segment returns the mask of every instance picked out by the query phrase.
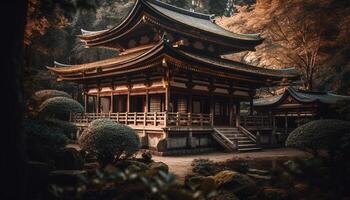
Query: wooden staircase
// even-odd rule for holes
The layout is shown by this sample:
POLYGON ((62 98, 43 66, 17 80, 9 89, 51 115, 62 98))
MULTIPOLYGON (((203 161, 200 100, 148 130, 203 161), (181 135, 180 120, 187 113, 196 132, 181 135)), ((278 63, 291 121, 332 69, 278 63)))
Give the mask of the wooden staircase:
POLYGON ((229 151, 233 151, 237 150, 239 152, 257 151, 262 149, 257 145, 256 139, 257 138, 248 131, 242 127, 214 127, 214 132, 213 136, 225 149, 229 151))

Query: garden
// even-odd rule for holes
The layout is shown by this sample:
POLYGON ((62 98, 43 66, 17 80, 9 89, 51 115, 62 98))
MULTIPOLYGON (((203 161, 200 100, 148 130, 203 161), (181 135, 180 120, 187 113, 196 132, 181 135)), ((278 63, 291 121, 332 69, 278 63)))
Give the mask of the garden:
POLYGON ((344 120, 326 119, 312 121, 303 125, 296 129, 290 134, 285 143, 287 147, 297 148, 310 153, 311 157, 291 159, 230 159, 226 161, 216 162, 206 159, 194 159, 191 164, 192 172, 188 174, 183 182, 177 181, 177 177, 169 171, 167 163, 154 161, 150 152, 140 148, 140 139, 133 129, 125 125, 116 123, 108 119, 98 119, 91 122, 78 138, 74 138, 78 128, 69 121, 69 112, 83 112, 83 107, 65 92, 54 90, 40 90, 33 95, 28 103, 28 113, 24 122, 24 130, 27 136, 27 149, 29 160, 28 196, 32 199, 168 199, 264 199, 269 200, 276 199, 345 199, 350 196, 349 192, 346 186, 350 184, 350 123, 344 120))

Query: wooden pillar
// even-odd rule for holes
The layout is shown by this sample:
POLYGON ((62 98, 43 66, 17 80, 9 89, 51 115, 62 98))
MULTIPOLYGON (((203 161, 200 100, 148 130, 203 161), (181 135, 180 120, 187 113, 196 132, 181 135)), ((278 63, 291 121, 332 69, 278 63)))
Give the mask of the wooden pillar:
POLYGON ((250 106, 249 115, 253 115, 254 111, 253 103, 253 99, 255 94, 255 91, 250 91, 249 94, 250 99, 249 103, 250 101, 250 106))
POLYGON ((149 92, 147 88, 146 92, 145 103, 145 112, 149 112, 149 92))
POLYGON ((250 98, 250 106, 249 115, 253 115, 254 110, 253 109, 253 98, 250 98))
POLYGON ((113 93, 111 93, 111 97, 110 100, 111 98, 110 102, 111 100, 110 105, 110 112, 113 113, 114 111, 114 97, 113 93))
POLYGON ((86 92, 84 92, 84 112, 87 112, 88 102, 88 96, 86 92))
POLYGON ((96 113, 100 113, 100 94, 98 90, 97 97, 97 102, 96 113))
POLYGON ((126 112, 130 112, 130 93, 131 87, 129 84, 128 89, 128 93, 126 99, 126 112))
POLYGON ((234 108, 233 103, 233 99, 232 95, 230 95, 229 100, 229 126, 233 126, 234 125, 233 122, 233 110, 234 108))
POLYGON ((190 92, 188 100, 188 112, 191 113, 192 113, 193 100, 192 91, 190 88, 190 92))
POLYGON ((165 111, 168 112, 169 112, 170 97, 170 92, 169 85, 167 85, 165 89, 165 111))
POLYGON ((237 128, 240 124, 240 102, 237 102, 236 105, 236 126, 237 128))
POLYGON ((127 108, 126 111, 129 112, 130 112, 130 89, 127 94, 127 98, 126 107, 127 108))
POLYGON ((289 133, 288 132, 287 128, 288 130, 288 121, 287 116, 288 118, 287 114, 289 113, 286 113, 285 116, 285 134, 289 133))

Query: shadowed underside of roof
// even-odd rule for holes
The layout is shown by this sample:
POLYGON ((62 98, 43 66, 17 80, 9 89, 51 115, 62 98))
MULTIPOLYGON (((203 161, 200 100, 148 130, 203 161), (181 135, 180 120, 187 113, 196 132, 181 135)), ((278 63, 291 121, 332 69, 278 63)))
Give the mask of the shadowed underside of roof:
POLYGON ((126 24, 131 21, 133 16, 137 16, 132 12, 142 12, 142 9, 137 9, 143 6, 148 8, 157 13, 157 17, 164 17, 173 22, 179 24, 185 25, 190 27, 195 30, 198 30, 210 33, 219 36, 238 40, 255 41, 259 44, 263 41, 259 34, 240 34, 231 32, 223 28, 215 23, 213 19, 213 15, 208 15, 194 12, 183 9, 171 5, 157 0, 136 0, 134 7, 123 21, 118 25, 112 28, 107 30, 97 31, 89 31, 83 30, 82 35, 78 36, 84 41, 88 41, 93 40, 99 37, 104 37, 112 34, 122 28, 126 24))
POLYGON ((302 103, 306 103, 319 102, 326 104, 334 104, 338 101, 346 100, 350 101, 350 96, 344 96, 335 94, 328 92, 320 92, 308 91, 298 90, 292 87, 288 87, 282 95, 278 95, 264 98, 255 99, 254 102, 254 106, 274 106, 278 105, 283 102, 283 101, 286 97, 290 95, 291 96, 298 101, 302 103))

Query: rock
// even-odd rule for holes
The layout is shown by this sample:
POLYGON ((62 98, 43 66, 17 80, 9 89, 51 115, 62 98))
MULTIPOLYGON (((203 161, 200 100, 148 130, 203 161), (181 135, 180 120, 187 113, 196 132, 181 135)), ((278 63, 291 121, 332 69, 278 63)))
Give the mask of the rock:
POLYGON ((144 162, 148 163, 152 162, 152 156, 151 152, 147 151, 146 151, 141 154, 143 155, 141 155, 144 162))
POLYGON ((217 188, 217 186, 213 177, 211 176, 206 177, 204 176, 195 176, 188 178, 185 183, 188 186, 193 189, 196 189, 202 191, 203 194, 206 195, 213 191, 217 188))
POLYGON ((60 185, 75 185, 80 181, 80 177, 86 175, 86 171, 84 170, 55 170, 57 171, 52 171, 50 174, 50 183, 52 183, 60 185))
POLYGON ((153 162, 148 165, 149 169, 148 171, 147 169, 146 175, 151 177, 156 175, 159 174, 160 171, 167 173, 168 173, 169 169, 169 168, 165 163, 159 162, 153 162))
POLYGON ((150 169, 155 169, 159 171, 164 171, 162 172, 168 173, 169 169, 168 165, 164 164, 166 163, 160 162, 153 162, 148 165, 150 169))
POLYGON ((63 148, 63 149, 57 153, 55 160, 55 166, 57 170, 80 170, 83 168, 84 162, 81 153, 74 148, 70 147, 63 148))
POLYGON ((135 171, 145 171, 149 169, 150 167, 147 165, 145 163, 134 160, 122 160, 117 162, 116 161, 115 166, 123 170, 132 168, 134 172, 135 171))
POLYGON ((264 199, 269 200, 275 200, 286 199, 288 196, 288 192, 286 190, 278 188, 264 188, 263 191, 263 195, 264 199))
POLYGON ((249 177, 248 176, 234 171, 226 170, 218 173, 213 177, 218 187, 222 189, 232 190, 234 194, 238 196, 239 198, 252 196, 256 195, 257 191, 256 183, 249 177))

